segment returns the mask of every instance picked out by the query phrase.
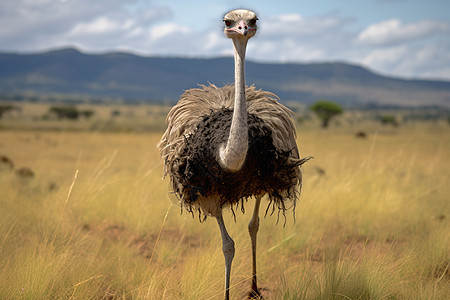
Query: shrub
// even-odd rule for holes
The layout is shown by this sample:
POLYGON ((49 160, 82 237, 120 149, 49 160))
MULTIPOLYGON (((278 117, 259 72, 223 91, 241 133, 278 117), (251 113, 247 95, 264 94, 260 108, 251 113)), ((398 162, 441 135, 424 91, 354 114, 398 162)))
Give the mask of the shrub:
POLYGON ((117 117, 121 115, 121 111, 119 110, 112 110, 111 113, 111 117, 117 117))
POLYGON ((49 114, 51 114, 55 115, 59 119, 68 119, 75 120, 79 118, 80 114, 80 113, 76 107, 72 106, 52 106, 49 110, 49 114))
POLYGON ((399 126, 399 122, 397 120, 395 116, 391 115, 382 115, 378 116, 378 118, 383 125, 391 125, 395 127, 397 127, 399 126))
POLYGON ((95 113, 93 110, 82 110, 81 112, 80 110, 80 115, 85 118, 88 119, 92 117, 95 113))
POLYGON ((10 105, 0 105, 0 118, 2 118, 3 114, 9 111, 16 109, 14 106, 10 105))

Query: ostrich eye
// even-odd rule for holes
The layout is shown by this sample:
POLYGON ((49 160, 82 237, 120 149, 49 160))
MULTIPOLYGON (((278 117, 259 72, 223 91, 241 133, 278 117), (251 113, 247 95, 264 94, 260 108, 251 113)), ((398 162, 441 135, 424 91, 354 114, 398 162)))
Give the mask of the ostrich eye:
POLYGON ((226 26, 230 26, 231 25, 231 21, 227 20, 224 20, 226 26))
POLYGON ((259 19, 256 18, 254 18, 249 21, 249 25, 252 26, 256 25, 256 21, 259 19))

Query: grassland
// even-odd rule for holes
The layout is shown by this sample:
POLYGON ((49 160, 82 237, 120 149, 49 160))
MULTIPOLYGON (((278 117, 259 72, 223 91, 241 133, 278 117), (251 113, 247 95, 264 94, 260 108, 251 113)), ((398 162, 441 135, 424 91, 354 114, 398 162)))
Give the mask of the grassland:
MULTIPOLYGON (((219 230, 214 219, 201 223, 187 214, 182 214, 170 194, 168 179, 162 180, 162 166, 155 146, 161 135, 163 108, 150 116, 143 107, 118 107, 134 117, 109 119, 111 108, 101 108, 95 119, 88 121, 45 121, 29 115, 38 111, 38 106, 26 113, 27 108, 20 114, 0 121, 0 153, 14 162, 14 170, 5 165, 0 167, 0 299, 221 299, 223 294, 223 260, 219 230), (19 176, 16 171, 23 167, 31 168, 35 177, 19 176)), ((321 130, 315 121, 298 124, 298 141, 302 154, 316 157, 305 166, 302 198, 295 212, 295 220, 288 212, 285 227, 276 215, 262 218, 258 239, 258 266, 260 286, 265 299, 447 299, 450 294, 450 127, 445 123, 410 123, 396 128, 384 127, 372 121, 360 121, 358 113, 327 130, 321 130), (365 131, 367 138, 355 138, 355 131, 365 131)), ((233 263, 231 297, 241 300, 250 288, 251 251, 247 228, 250 214, 236 213, 236 223, 228 210, 225 222, 236 243, 236 255, 233 263)))

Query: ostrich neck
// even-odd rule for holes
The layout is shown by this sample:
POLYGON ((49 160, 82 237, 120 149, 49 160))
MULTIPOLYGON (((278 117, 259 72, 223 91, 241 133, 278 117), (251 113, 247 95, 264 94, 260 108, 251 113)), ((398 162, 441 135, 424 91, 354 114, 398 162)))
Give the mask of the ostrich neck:
POLYGON ((240 170, 245 160, 248 148, 248 135, 247 114, 245 88, 244 68, 247 39, 237 38, 233 38, 235 66, 235 92, 234 107, 232 119, 229 136, 227 142, 220 149, 220 164, 226 169, 230 171, 235 172, 240 170))

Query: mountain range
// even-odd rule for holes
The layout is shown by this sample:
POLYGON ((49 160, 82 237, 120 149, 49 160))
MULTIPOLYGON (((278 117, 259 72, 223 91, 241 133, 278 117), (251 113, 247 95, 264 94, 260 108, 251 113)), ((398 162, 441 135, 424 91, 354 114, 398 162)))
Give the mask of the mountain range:
MULTIPOLYGON (((184 90, 203 84, 213 83, 219 86, 233 82, 234 70, 234 62, 232 57, 225 57, 205 59, 193 58, 147 57, 118 52, 99 54, 86 54, 71 48, 34 54, 0 53, 0 95, 61 95, 100 98, 104 97, 128 100, 142 100, 152 102, 175 102, 184 90)), ((361 66, 338 62, 332 63, 262 63, 251 61, 246 61, 246 83, 275 93, 284 101, 308 104, 319 99, 329 99, 345 105, 358 106, 397 106, 414 107, 429 106, 450 108, 450 81, 406 79, 383 76, 361 66)))

